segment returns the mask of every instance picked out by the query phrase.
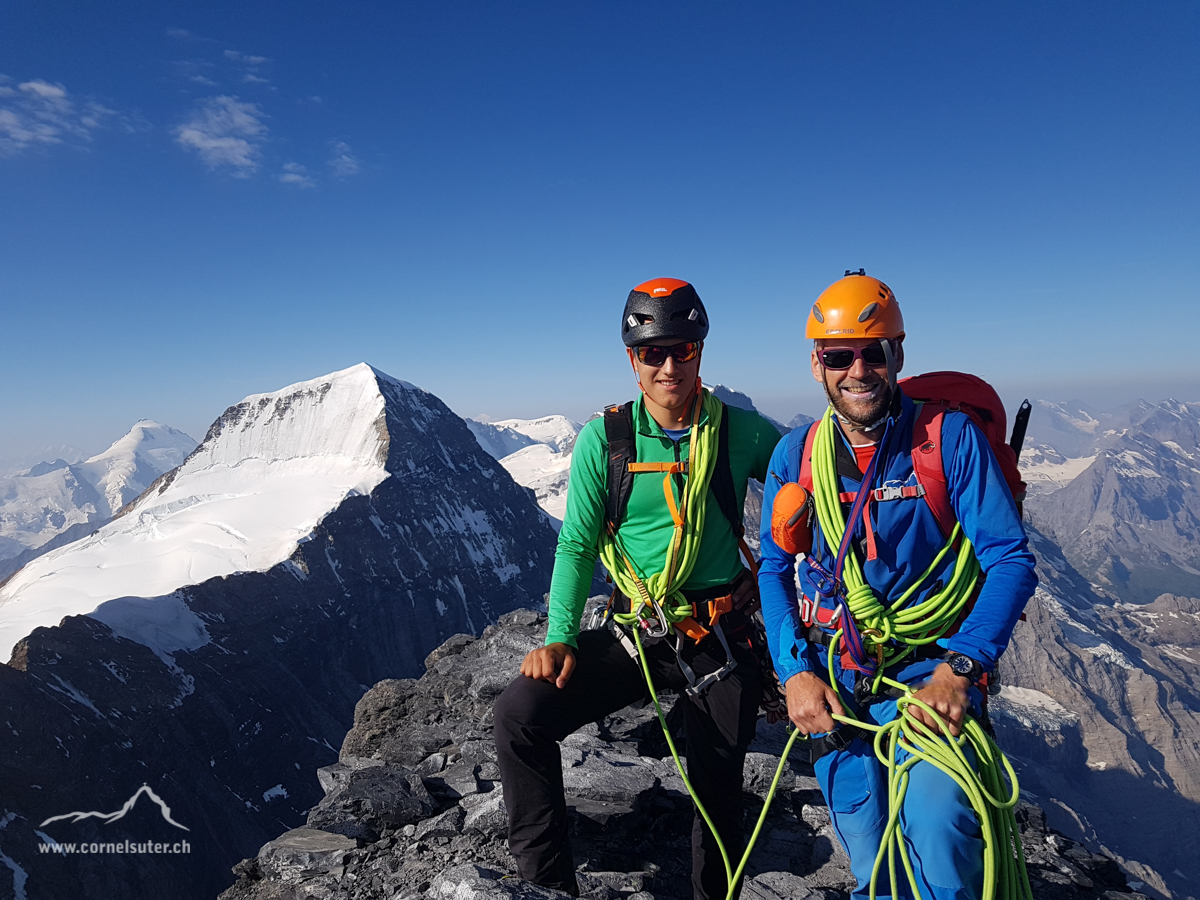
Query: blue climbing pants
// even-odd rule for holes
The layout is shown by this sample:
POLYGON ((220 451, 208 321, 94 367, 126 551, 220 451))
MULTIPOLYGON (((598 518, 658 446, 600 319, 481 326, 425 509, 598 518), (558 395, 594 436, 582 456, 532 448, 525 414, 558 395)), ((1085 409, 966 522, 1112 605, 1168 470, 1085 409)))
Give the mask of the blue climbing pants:
MULTIPOLYGON (((910 780, 899 820, 922 900, 977 900, 982 896, 984 844, 980 824, 966 795, 950 777, 928 762, 918 762, 909 770, 910 780)), ((848 854, 857 885, 851 897, 868 899, 872 870, 882 841, 888 813, 887 772, 867 740, 854 740, 843 750, 830 753, 815 762, 815 774, 826 799, 837 835, 848 854)), ((854 711, 860 719, 882 725, 896 718, 896 699, 882 701, 854 711)), ((877 899, 892 898, 886 855, 876 881, 877 899)), ((912 900, 911 888, 901 860, 896 858, 898 897, 912 900)), ((978 692, 971 693, 978 705, 978 692)))

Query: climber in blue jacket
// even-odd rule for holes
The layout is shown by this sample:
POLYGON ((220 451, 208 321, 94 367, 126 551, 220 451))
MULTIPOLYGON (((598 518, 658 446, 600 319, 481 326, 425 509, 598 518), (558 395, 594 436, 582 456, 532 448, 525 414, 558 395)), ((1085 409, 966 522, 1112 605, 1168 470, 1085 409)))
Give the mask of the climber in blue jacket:
MULTIPOLYGON (((810 312, 805 337, 815 340, 810 367, 827 394, 832 413, 816 426, 835 430, 823 454, 807 429, 796 429, 775 448, 765 486, 761 532, 760 592, 770 650, 794 726, 811 737, 815 771, 858 885, 853 896, 866 898, 888 814, 887 769, 876 759, 869 732, 837 723, 832 716, 848 714, 877 726, 896 718, 898 694, 871 690, 872 652, 903 656, 885 671, 888 678, 908 686, 959 735, 965 715, 981 716, 981 682, 993 668, 1037 583, 1033 559, 1011 490, 989 442, 965 413, 943 408, 929 440, 922 441, 930 421, 898 387, 896 375, 903 364, 904 323, 891 289, 860 271, 827 288, 810 312), (903 608, 951 594, 959 554, 973 551, 980 571, 964 614, 948 625, 935 643, 905 645, 902 639, 835 643, 832 669, 840 691, 829 682, 828 648, 849 610, 835 601, 839 554, 854 554, 873 600, 885 608, 903 608), (812 505, 783 508, 806 494, 791 483, 806 482, 838 491, 847 539, 836 543, 812 505), (925 491, 918 470, 930 464, 913 454, 939 453, 944 485, 925 491), (959 541, 943 554, 955 521, 970 546, 959 541), (854 504, 864 480, 871 492, 860 506, 854 504)), ((926 900, 982 896, 984 843, 979 823, 963 789, 929 762, 915 764, 899 820, 921 895, 926 900)), ((936 720, 913 705, 912 715, 936 731, 936 720)))

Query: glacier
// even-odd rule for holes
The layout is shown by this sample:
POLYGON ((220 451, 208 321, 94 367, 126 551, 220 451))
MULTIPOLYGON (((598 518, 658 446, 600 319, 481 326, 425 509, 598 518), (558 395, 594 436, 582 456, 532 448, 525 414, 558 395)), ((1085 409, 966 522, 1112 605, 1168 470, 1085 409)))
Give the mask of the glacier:
MULTIPOLYGON (((112 521, 91 535, 33 560, 0 587, 0 648, 9 648, 37 627, 57 625, 65 616, 94 613, 101 604, 118 599, 167 597, 182 587, 241 572, 263 572, 287 559, 325 515, 352 493, 369 494, 388 474, 385 468, 388 447, 383 398, 376 379, 384 378, 403 388, 413 388, 361 364, 316 380, 294 384, 275 392, 252 395, 225 412, 183 464, 162 476, 112 521)), ((108 475, 97 482, 114 502, 123 497, 122 467, 106 461, 124 459, 115 444, 107 458, 98 457, 83 464, 108 475)))

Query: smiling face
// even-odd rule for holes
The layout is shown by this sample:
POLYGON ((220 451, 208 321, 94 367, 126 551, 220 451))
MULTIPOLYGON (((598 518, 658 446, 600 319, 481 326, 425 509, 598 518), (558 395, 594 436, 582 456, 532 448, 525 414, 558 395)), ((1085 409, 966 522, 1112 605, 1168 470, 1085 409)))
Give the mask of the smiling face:
MULTIPOLYGON (((892 400, 892 392, 888 382, 887 366, 867 366, 861 357, 857 357, 849 369, 839 370, 827 369, 822 363, 819 351, 833 347, 861 348, 871 344, 879 344, 877 339, 853 339, 817 341, 811 354, 811 367, 814 378, 823 385, 827 396, 836 413, 854 425, 865 426, 876 422, 884 416, 892 400)), ((903 362, 902 344, 896 347, 896 365, 899 372, 903 362)))
MULTIPOLYGON (((664 427, 679 427, 678 423, 683 421, 688 411, 688 402, 695 391, 702 354, 703 342, 700 351, 692 361, 681 363, 669 354, 661 366, 650 366, 638 360, 631 348, 628 353, 651 415, 664 427), (670 421, 671 425, 664 425, 664 417, 670 421)), ((685 342, 681 339, 663 339, 653 342, 659 346, 672 346, 685 342)))

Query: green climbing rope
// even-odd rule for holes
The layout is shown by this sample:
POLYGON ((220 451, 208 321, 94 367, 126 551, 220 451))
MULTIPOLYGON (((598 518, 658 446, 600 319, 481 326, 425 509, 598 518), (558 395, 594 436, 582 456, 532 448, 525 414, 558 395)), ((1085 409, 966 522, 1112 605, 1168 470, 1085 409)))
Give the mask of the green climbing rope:
MULTIPOLYGON (((692 615, 692 607, 680 591, 694 567, 705 522, 706 499, 718 449, 719 428, 724 409, 723 404, 706 389, 701 388, 698 403, 693 404, 688 471, 663 569, 643 579, 622 545, 619 535, 601 531, 599 545, 601 561, 621 591, 632 602, 629 613, 613 616, 621 624, 633 626, 650 614, 663 619, 660 626, 668 628, 692 615), (701 413, 707 414, 707 421, 700 425, 701 413)), ((664 482, 664 489, 670 491, 669 482, 664 482)))
MULTIPOLYGON (((1033 900, 1014 811, 1019 795, 1019 781, 1008 759, 974 717, 966 717, 959 737, 951 737, 947 722, 931 707, 919 700, 908 686, 885 677, 883 684, 905 693, 897 702, 897 717, 885 725, 874 725, 851 716, 833 715, 836 721, 875 733, 873 747, 877 758, 888 770, 888 819, 872 872, 869 897, 876 898, 877 882, 883 862, 887 860, 891 896, 898 897, 897 856, 901 861, 914 898, 923 900, 900 828, 899 818, 908 789, 910 769, 919 762, 929 762, 955 781, 967 797, 979 821, 984 843, 983 900, 1033 900), (909 710, 916 706, 937 723, 937 731, 915 718, 909 710), (974 753, 974 765, 966 754, 968 747, 974 753)), ((838 630, 826 656, 829 682, 842 698, 834 667, 835 649, 842 633, 838 630)))
MULTIPOLYGON (((984 841, 984 900, 1032 900, 1013 809, 1019 797, 1019 786, 1011 764, 975 719, 967 717, 961 734, 953 739, 940 715, 918 699, 907 686, 885 677, 883 672, 919 648, 943 637, 961 617, 976 590, 981 570, 970 543, 958 524, 929 566, 890 607, 883 604, 865 579, 855 554, 847 554, 842 574, 848 608, 861 632, 866 650, 876 657, 878 665, 872 688, 875 693, 884 685, 903 691, 894 720, 880 727, 849 716, 834 715, 833 719, 874 733, 874 753, 888 771, 888 820, 872 873, 870 896, 875 898, 878 878, 886 860, 892 896, 898 895, 897 857, 904 870, 915 898, 922 898, 898 822, 913 765, 926 761, 953 779, 965 793, 979 820, 984 841), (946 586, 918 603, 909 603, 956 546, 958 554, 946 586), (935 731, 911 715, 913 707, 921 709, 939 724, 935 731), (968 758, 967 749, 973 753, 975 764, 968 758)), ((830 546, 839 546, 847 529, 837 483, 835 455, 838 433, 831 409, 826 411, 814 440, 812 464, 816 513, 830 546)), ((839 629, 828 647, 827 665, 830 684, 840 693, 833 664, 842 633, 839 629)))
MULTIPOLYGON (((842 574, 849 609, 862 634, 865 648, 879 661, 873 690, 878 690, 883 671, 913 652, 915 648, 932 643, 945 635, 959 619, 974 594, 980 575, 980 567, 970 544, 957 523, 955 529, 928 567, 891 606, 885 606, 867 582, 855 554, 847 553, 842 574), (911 599, 941 566, 946 556, 957 546, 958 550, 953 572, 944 587, 918 603, 909 605, 911 599)), ((835 450, 838 431, 829 408, 818 427, 812 453, 813 496, 818 520, 830 547, 840 546, 846 527, 836 476, 835 450)))
POLYGON ((669 749, 677 769, 694 804, 716 841, 724 866, 728 885, 726 900, 732 900, 735 890, 759 836, 774 797, 785 765, 792 748, 800 733, 793 729, 777 767, 761 812, 736 870, 732 867, 727 850, 707 811, 694 791, 678 753, 662 710, 644 652, 639 628, 631 628, 635 639, 642 671, 669 749))
POLYGON ((630 599, 630 612, 614 615, 612 619, 633 633, 643 674, 675 765, 701 817, 714 837, 722 858, 728 885, 726 900, 731 900, 764 823, 789 754, 800 733, 793 730, 777 768, 760 816, 736 870, 732 865, 724 843, 686 774, 661 708, 642 644, 641 630, 652 619, 662 633, 693 615, 693 607, 680 590, 694 567, 704 526, 707 495, 717 452, 723 405, 705 389, 701 389, 702 404, 695 404, 691 429, 689 469, 677 512, 676 522, 662 571, 643 580, 620 542, 619 534, 602 533, 600 539, 601 560, 623 594, 630 599), (704 427, 699 424, 702 412, 708 415, 704 427))

